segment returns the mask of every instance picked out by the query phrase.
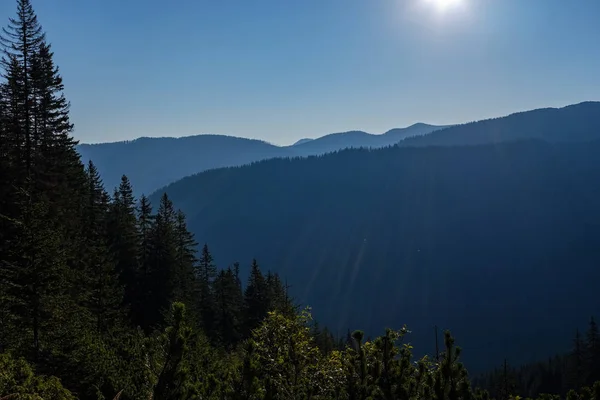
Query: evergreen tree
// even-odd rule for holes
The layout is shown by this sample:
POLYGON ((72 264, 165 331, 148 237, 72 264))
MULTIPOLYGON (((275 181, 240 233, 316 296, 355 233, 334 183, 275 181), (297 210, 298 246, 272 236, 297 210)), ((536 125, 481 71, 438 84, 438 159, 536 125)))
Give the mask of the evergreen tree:
POLYGON ((600 336, 598 331, 598 327, 593 316, 590 320, 586 340, 586 367, 588 374, 586 381, 587 385, 593 385, 594 381, 600 380, 600 336))
POLYGON ((244 333, 247 338, 250 335, 253 329, 255 329, 266 316, 269 309, 269 297, 267 284, 256 260, 254 259, 252 263, 250 275, 248 281, 248 283, 244 292, 244 313, 245 317, 244 326, 244 333))
MULTIPOLYGON (((440 400, 456 400, 467 397, 470 393, 470 383, 467 372, 463 364, 459 360, 461 352, 461 348, 454 345, 455 341, 448 330, 446 331, 444 341, 446 350, 437 370, 436 379, 433 388, 434 398, 440 400)), ((508 372, 505 364, 505 377, 500 399, 508 399, 512 395, 513 387, 507 375, 508 372)))
POLYGON ((173 325, 166 328, 164 332, 159 339, 162 350, 159 355, 164 356, 159 359, 161 365, 157 370, 159 371, 157 383, 153 392, 152 398, 157 400, 180 399, 191 397, 188 392, 189 388, 187 384, 189 379, 187 372, 185 361, 189 351, 189 344, 192 334, 192 330, 188 325, 186 319, 186 310, 184 304, 180 303, 173 303, 172 310, 173 325))
POLYGON ((137 276, 137 283, 140 292, 136 300, 131 305, 131 317, 134 325, 139 326, 147 330, 150 326, 150 316, 153 312, 146 306, 153 303, 152 293, 151 276, 152 267, 149 264, 151 260, 152 246, 152 231, 155 219, 150 201, 145 195, 141 196, 137 211, 137 225, 138 241, 139 245, 137 257, 137 262, 139 269, 137 276))
POLYGON ((214 332, 214 325, 216 309, 213 287, 213 283, 217 275, 217 269, 213 262, 213 258, 206 243, 205 243, 202 249, 200 259, 196 266, 195 274, 196 280, 196 289, 197 291, 196 300, 198 304, 197 308, 199 311, 204 331, 213 339, 216 339, 211 336, 214 332))
POLYGON ((52 203, 67 207, 72 199, 65 195, 73 194, 81 181, 73 180, 74 176, 79 174, 80 180, 82 167, 75 147, 77 142, 70 136, 73 126, 70 122, 68 113, 70 106, 63 93, 64 87, 58 69, 53 62, 53 54, 48 44, 42 41, 31 62, 32 66, 31 84, 33 92, 33 103, 32 128, 33 136, 36 140, 35 147, 37 151, 36 166, 36 172, 39 176, 37 180, 51 198, 52 203))
POLYGON ((317 346, 323 355, 327 355, 336 349, 337 344, 334 337, 326 326, 322 330, 316 320, 315 320, 311 329, 311 334, 317 346))
POLYGON ((59 232, 61 228, 49 213, 49 206, 44 200, 23 207, 23 217, 28 223, 19 223, 18 241, 11 250, 19 255, 11 260, 4 260, 1 273, 6 282, 8 302, 4 306, 8 307, 15 320, 14 333, 19 332, 13 339, 12 346, 17 348, 37 361, 41 351, 50 349, 56 343, 52 343, 51 331, 66 316, 61 314, 67 306, 66 297, 68 286, 66 280, 68 276, 65 266, 59 232))
POLYGON ((135 200, 130 182, 127 177, 123 175, 118 190, 116 188, 110 208, 108 236, 108 241, 121 284, 124 288, 123 304, 132 310, 139 310, 140 305, 133 306, 133 303, 139 302, 142 291, 140 284, 140 267, 138 262, 139 250, 139 239, 135 206, 135 200))
POLYGON ((166 193, 162 196, 159 208, 149 235, 149 252, 147 263, 144 289, 148 295, 148 301, 144 306, 145 321, 143 327, 147 330, 159 326, 163 321, 163 315, 167 310, 176 294, 176 283, 179 279, 177 273, 177 255, 176 216, 172 203, 166 193))
MULTIPOLYGON (((198 261, 196 257, 197 249, 197 244, 192 233, 188 230, 184 213, 180 209, 176 216, 176 227, 175 231, 176 239, 176 266, 177 268, 175 282, 175 291, 174 296, 176 300, 188 304, 192 304, 194 299, 195 273, 195 268, 198 261)), ((196 316, 189 319, 194 322, 198 322, 196 316)))
POLYGON ((6 322, 20 328, 20 334, 7 340, 39 362, 41 355, 55 354, 58 348, 69 344, 65 334, 76 322, 78 310, 70 288, 77 269, 76 242, 79 231, 85 176, 72 140, 69 135, 72 127, 68 122, 68 108, 65 104, 60 77, 52 61, 52 54, 45 40, 45 36, 29 1, 19 0, 17 4, 17 18, 10 18, 8 27, 3 29, 0 39, 4 54, 2 60, 5 81, 1 86, 2 151, 7 157, 2 166, 10 176, 0 190, 2 209, 0 256, 0 274, 3 278, 3 306, 13 317, 6 322))
POLYGON ((21 144, 20 125, 18 100, 20 87, 18 83, 20 79, 15 77, 22 73, 19 67, 16 57, 10 57, 11 63, 7 66, 6 77, 6 82, 0 83, 0 172, 3 178, 0 182, 0 256, 5 260, 9 246, 9 240, 13 237, 16 228, 14 219, 19 215, 17 187, 22 187, 25 180, 24 170, 22 163, 21 150, 23 146, 21 144))
POLYGON ((150 201, 145 195, 141 196, 137 212, 138 222, 137 224, 139 237, 138 241, 140 245, 138 256, 139 263, 141 266, 146 265, 150 252, 150 242, 151 232, 155 217, 152 212, 152 207, 150 201))
POLYGON ((288 316, 295 315, 296 310, 287 292, 287 289, 282 282, 277 273, 272 273, 269 271, 266 278, 266 282, 268 302, 268 307, 269 311, 276 311, 288 316))
POLYGON ((7 79, 14 90, 12 92, 15 97, 11 101, 15 106, 17 124, 15 124, 13 134, 17 135, 22 141, 23 147, 23 157, 26 174, 30 178, 34 162, 35 145, 38 139, 32 129, 32 118, 35 113, 34 92, 32 85, 32 75, 34 59, 39 51, 40 47, 45 41, 45 35, 29 0, 17 0, 17 18, 9 18, 9 23, 0 36, 0 43, 3 47, 4 51, 2 63, 7 73, 12 75, 7 75, 7 79))
POLYGON ((576 330, 576 333, 573 344, 573 349, 569 357, 569 375, 567 380, 569 388, 578 390, 582 387, 586 377, 584 373, 585 363, 584 353, 585 349, 584 343, 581 337, 579 330, 576 330))
POLYGON ((214 283, 214 290, 216 311, 215 316, 215 334, 221 344, 230 350, 241 339, 242 331, 242 316, 243 296, 233 269, 229 268, 226 270, 221 270, 217 278, 214 283))
POLYGON ((87 294, 89 307, 95 319, 94 323, 98 332, 108 332, 109 328, 121 320, 123 291, 118 279, 118 273, 113 259, 110 255, 107 240, 109 201, 108 195, 104 189, 100 176, 92 161, 89 161, 87 170, 88 180, 88 203, 84 221, 85 252, 86 268, 82 278, 88 280, 89 284, 87 294))

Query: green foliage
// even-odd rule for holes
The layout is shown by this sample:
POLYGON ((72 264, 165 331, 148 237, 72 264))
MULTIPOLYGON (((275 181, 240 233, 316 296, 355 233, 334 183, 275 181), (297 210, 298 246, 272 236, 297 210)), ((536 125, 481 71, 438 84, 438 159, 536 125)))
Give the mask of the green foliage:
POLYGON ((320 354, 311 336, 307 323, 310 316, 305 312, 293 319, 287 319, 283 315, 270 311, 265 321, 253 333, 252 340, 255 345, 254 355, 258 369, 257 374, 263 383, 261 390, 265 392, 265 397, 272 399, 300 399, 320 394, 314 386, 320 354))
POLYGON ((60 380, 55 377, 48 377, 36 375, 30 365, 23 359, 15 359, 8 354, 0 354, 0 398, 23 400, 43 400, 47 399, 60 400, 72 400, 77 398, 60 384, 60 380))

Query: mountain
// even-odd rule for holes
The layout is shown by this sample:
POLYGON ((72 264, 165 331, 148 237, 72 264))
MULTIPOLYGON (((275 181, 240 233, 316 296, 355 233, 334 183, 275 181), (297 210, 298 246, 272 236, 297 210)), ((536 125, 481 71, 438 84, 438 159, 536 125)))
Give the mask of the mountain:
POLYGON ((315 139, 307 138, 303 138, 294 143, 292 146, 295 146, 303 144, 311 141, 315 139))
POLYGON ((360 138, 346 133, 328 135, 314 140, 304 139, 291 146, 276 146, 263 141, 220 135, 201 135, 179 138, 152 138, 144 137, 131 141, 95 144, 80 144, 78 149, 83 161, 87 163, 90 159, 95 163, 103 178, 106 187, 111 190, 118 185, 123 174, 127 175, 135 185, 134 189, 137 194, 148 194, 172 182, 192 174, 215 168, 244 165, 252 162, 275 157, 290 157, 315 155, 351 147, 381 147, 396 143, 408 135, 420 135, 429 133, 442 127, 417 123, 411 127, 393 130, 381 135, 375 135, 362 132, 360 138))
MULTIPOLYGON (((153 194, 154 202, 164 190, 186 214, 199 242, 208 242, 220 266, 256 258, 265 266, 288 278, 299 301, 313 305, 318 318, 340 334, 359 326, 374 335, 386 326, 397 327, 405 322, 417 332, 430 332, 434 325, 450 329, 477 350, 468 357, 472 371, 490 367, 483 360, 500 362, 508 356, 513 364, 542 358, 559 343, 569 344, 572 328, 600 310, 600 301, 593 295, 600 272, 600 232, 600 103, 589 102, 558 109, 542 109, 466 124, 403 140, 400 145, 376 150, 347 150, 321 156, 261 161, 248 166, 219 169, 184 178, 153 194)), ((367 134, 355 132, 323 137, 321 144, 345 136, 348 143, 367 134)), ((413 338, 421 346, 431 345, 431 336, 413 338)))
POLYGON ((418 123, 405 128, 399 128, 393 129, 383 134, 372 134, 361 131, 353 131, 329 134, 318 139, 294 145, 299 149, 303 151, 303 155, 317 155, 335 151, 347 148, 379 148, 394 145, 404 139, 411 137, 419 137, 447 127, 448 126, 435 126, 422 123, 418 123))
POLYGON ((589 101, 560 108, 546 108, 512 114, 505 117, 491 119, 452 126, 435 132, 430 135, 406 138, 402 142, 402 146, 457 145, 495 143, 528 138, 536 138, 554 142, 597 139, 600 135, 600 102, 593 102, 589 101))
MULTIPOLYGON (((596 285, 600 278, 600 141, 554 144, 533 139, 515 142, 473 146, 392 147, 376 150, 349 150, 310 158, 265 160, 249 166, 214 170, 187 177, 165 188, 173 202, 187 214, 189 226, 200 243, 207 242, 219 266, 224 267, 238 261, 248 264, 255 256, 261 265, 286 277, 297 300, 313 307, 316 318, 340 336, 357 327, 373 337, 387 327, 399 328, 406 323, 415 334, 409 339, 417 348, 434 349, 433 325, 452 330, 461 343, 468 343, 464 355, 470 372, 489 369, 507 358, 512 364, 542 359, 556 351, 567 350, 575 327, 600 311, 596 285)), ((162 190, 151 196, 155 205, 162 190)))
POLYGON ((77 147, 84 163, 91 159, 96 165, 101 174, 105 185, 109 191, 118 185, 123 174, 127 175, 135 185, 134 189, 137 194, 149 194, 159 188, 188 175, 213 168, 242 165, 255 161, 269 158, 293 155, 288 149, 275 146, 263 141, 220 135, 199 135, 181 138, 152 138, 144 137, 131 141, 96 144, 82 144, 77 147))
POLYGON ((595 137, 600 128, 597 116, 600 112, 600 102, 586 102, 562 108, 547 108, 517 113, 504 117, 451 126, 438 126, 418 123, 405 128, 393 129, 383 134, 372 134, 361 131, 354 131, 330 134, 313 140, 303 139, 290 146, 276 146, 263 141, 220 135, 201 135, 179 138, 141 138, 131 141, 96 144, 82 144, 77 147, 84 161, 93 160, 102 175, 106 187, 110 190, 119 184, 121 175, 125 174, 134 182, 136 194, 149 193, 186 176, 215 168, 244 165, 253 162, 276 157, 302 157, 323 154, 349 148, 379 148, 393 145, 401 141, 401 146, 416 146, 495 143, 516 139, 539 138, 550 141, 573 140, 582 140, 595 137))

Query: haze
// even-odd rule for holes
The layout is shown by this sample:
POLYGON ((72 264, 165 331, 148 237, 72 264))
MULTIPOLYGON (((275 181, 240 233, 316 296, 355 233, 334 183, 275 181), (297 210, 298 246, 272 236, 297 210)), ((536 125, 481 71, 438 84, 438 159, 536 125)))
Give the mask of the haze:
MULTIPOLYGON (((276 144, 289 144, 303 137, 316 137, 329 132, 359 129, 375 133, 421 121, 433 124, 452 124, 541 107, 558 107, 585 100, 595 100, 600 90, 600 52, 592 51, 600 41, 600 2, 593 0, 567 2, 560 0, 463 0, 461 7, 441 13, 423 4, 423 0, 310 0, 289 2, 277 0, 245 1, 182 1, 178 4, 155 0, 85 2, 70 0, 36 2, 36 10, 55 52, 55 59, 65 79, 66 95, 72 103, 72 118, 76 127, 75 137, 85 143, 125 140, 143 136, 183 136, 204 133, 215 133, 263 139, 276 144)), ((0 3, 0 15, 13 16, 14 2, 0 3)))

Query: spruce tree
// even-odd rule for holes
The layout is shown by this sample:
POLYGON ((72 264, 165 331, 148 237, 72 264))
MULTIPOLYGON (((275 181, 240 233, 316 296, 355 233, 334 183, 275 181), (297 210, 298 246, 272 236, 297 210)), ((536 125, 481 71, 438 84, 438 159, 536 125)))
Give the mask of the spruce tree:
POLYGON ((213 288, 213 284, 217 274, 217 268, 213 262, 213 258, 206 243, 203 246, 200 257, 195 270, 197 296, 196 294, 197 308, 199 311, 203 329, 210 338, 215 340, 214 333, 215 309, 216 309, 213 288))
MULTIPOLYGON (((177 266, 175 285, 175 299, 186 304, 190 304, 189 308, 193 308, 192 304, 194 296, 195 276, 195 268, 198 261, 196 257, 197 249, 196 251, 197 244, 192 233, 188 230, 184 213, 180 209, 176 216, 176 226, 175 230, 176 240, 176 268, 177 266)), ((195 317, 189 318, 193 323, 198 322, 195 317)))
POLYGON ((287 290, 277 273, 272 273, 269 271, 266 278, 267 295, 268 307, 269 311, 276 311, 287 316, 295 315, 296 310, 292 301, 288 295, 287 290))
POLYGON ((573 343, 573 348, 569 356, 568 373, 568 379, 569 387, 577 390, 581 388, 586 378, 584 371, 586 361, 584 356, 585 352, 585 347, 579 331, 577 329, 573 343))
POLYGON ((241 339, 242 333, 242 313, 243 299, 241 290, 238 285, 236 276, 234 270, 230 268, 226 270, 221 270, 217 278, 214 283, 214 291, 216 311, 215 314, 215 330, 219 343, 230 349, 241 339))
POLYGON ((149 255, 148 255, 144 290, 148 293, 148 301, 144 306, 144 313, 146 317, 144 328, 148 330, 159 326, 164 320, 163 315, 166 313, 175 295, 175 284, 178 279, 177 275, 176 250, 176 215, 172 203, 166 193, 161 197, 158 211, 149 235, 149 255))
POLYGON ((598 326, 593 317, 591 317, 586 337, 586 367, 588 375, 586 381, 587 385, 593 385, 598 380, 600 380, 600 335, 598 330, 598 326))
POLYGON ((88 281, 88 306, 94 317, 94 325, 99 333, 107 332, 121 321, 123 290, 120 284, 114 260, 110 255, 107 237, 109 202, 108 195, 105 190, 98 172, 92 161, 89 161, 87 170, 88 180, 88 205, 85 214, 85 258, 87 264, 83 278, 88 281))
POLYGON ((244 294, 244 315, 245 319, 244 326, 244 331, 246 338, 251 334, 252 330, 259 326, 260 322, 266 317, 268 311, 269 305, 268 288, 264 277, 256 260, 254 259, 252 263, 251 270, 247 285, 244 294))
POLYGON ((153 213, 151 204, 149 200, 146 196, 142 195, 137 210, 137 228, 139 248, 138 247, 137 261, 139 268, 137 276, 137 282, 140 292, 136 300, 131 304, 131 318, 134 325, 139 326, 147 330, 149 327, 149 315, 150 311, 147 305, 153 302, 150 274, 152 270, 150 265, 152 248, 152 231, 154 224, 155 217, 153 213))
POLYGON ((32 129, 32 118, 34 114, 34 91, 32 87, 32 65, 41 45, 45 42, 45 35, 29 0, 17 0, 17 18, 9 18, 9 25, 3 29, 0 35, 0 42, 4 51, 2 63, 7 73, 14 73, 14 75, 7 75, 7 78, 15 88, 14 92, 15 98, 11 99, 17 107, 18 131, 12 132, 22 137, 23 142, 25 171, 29 177, 34 163, 35 144, 37 140, 32 129))
POLYGON ((31 335, 31 353, 36 360, 41 351, 50 349, 61 341, 61 331, 66 328, 69 317, 74 318, 76 310, 68 289, 76 263, 74 239, 78 234, 80 200, 84 176, 83 169, 69 135, 72 125, 55 123, 57 119, 68 122, 68 109, 61 108, 62 88, 57 70, 52 63, 52 55, 45 41, 45 36, 29 1, 19 0, 17 4, 17 17, 11 19, 0 35, 3 52, 2 63, 5 81, 2 85, 1 96, 3 115, 3 152, 8 155, 6 165, 10 173, 9 188, 2 190, 3 216, 3 245, 0 251, 0 271, 10 295, 6 297, 15 317, 15 324, 21 326, 23 332, 14 342, 21 342, 31 335), (41 124, 43 117, 47 117, 47 124, 41 124))
POLYGON ((124 295, 123 300, 124 306, 131 309, 133 303, 139 302, 142 289, 140 286, 140 269, 138 257, 140 248, 135 205, 135 201, 131 184, 126 176, 122 175, 120 186, 115 191, 110 208, 108 239, 110 250, 118 272, 121 285, 124 287, 124 295))
POLYGON ((142 195, 137 210, 137 226, 139 247, 138 256, 138 262, 142 268, 146 265, 150 252, 150 242, 151 232, 154 222, 155 217, 153 213, 152 206, 149 200, 146 196, 142 195))

